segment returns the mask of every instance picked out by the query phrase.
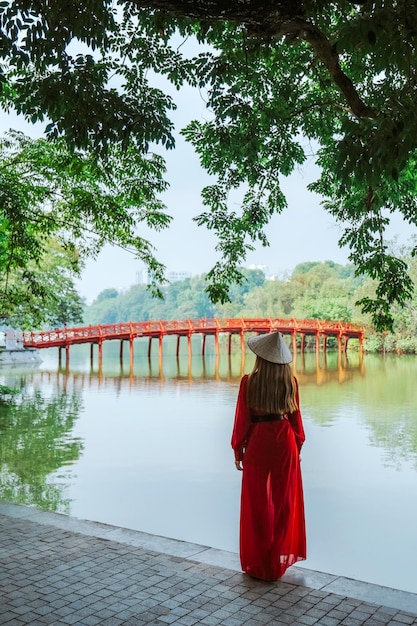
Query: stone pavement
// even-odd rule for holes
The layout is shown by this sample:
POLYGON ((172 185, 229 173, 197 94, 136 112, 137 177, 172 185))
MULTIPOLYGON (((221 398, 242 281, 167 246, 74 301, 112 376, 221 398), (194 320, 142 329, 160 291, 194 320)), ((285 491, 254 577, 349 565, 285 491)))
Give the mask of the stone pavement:
POLYGON ((280 581, 271 583, 256 581, 240 573, 237 555, 183 542, 41 511, 30 508, 0 502, 0 624, 5 626, 42 625, 47 624, 89 626, 140 626, 144 625, 267 626, 287 625, 296 626, 402 626, 417 623, 417 595, 292 566, 280 581))

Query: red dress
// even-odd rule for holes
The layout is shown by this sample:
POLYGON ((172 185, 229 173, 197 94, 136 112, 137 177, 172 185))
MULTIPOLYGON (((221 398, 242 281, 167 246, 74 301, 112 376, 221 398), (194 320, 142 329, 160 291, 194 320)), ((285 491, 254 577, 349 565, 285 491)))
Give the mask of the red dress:
POLYGON ((232 445, 237 460, 243 461, 240 526, 240 557, 243 571, 256 578, 272 581, 281 577, 289 566, 306 558, 306 540, 303 492, 299 453, 305 438, 300 410, 287 415, 286 419, 275 421, 251 423, 251 413, 246 401, 246 394, 248 375, 242 378, 238 396, 232 440, 232 445))

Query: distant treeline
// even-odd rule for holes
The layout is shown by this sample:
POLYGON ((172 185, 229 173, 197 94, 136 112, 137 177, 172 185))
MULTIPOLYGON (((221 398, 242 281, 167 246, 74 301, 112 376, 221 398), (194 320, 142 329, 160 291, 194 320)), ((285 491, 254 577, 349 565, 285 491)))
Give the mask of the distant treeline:
MULTIPOLYGON (((85 324, 106 324, 124 321, 145 321, 149 319, 173 319, 225 317, 271 317, 317 319, 346 321, 366 326, 365 349, 370 352, 382 351, 406 353, 417 353, 417 294, 403 309, 397 308, 395 312, 396 321, 393 333, 376 333, 371 325, 369 317, 363 314, 355 302, 366 296, 373 297, 375 288, 372 279, 355 275, 355 268, 351 265, 342 265, 327 261, 323 262, 308 262, 297 265, 291 273, 276 280, 267 280, 261 270, 242 270, 245 280, 239 285, 233 285, 230 292, 231 302, 221 305, 212 305, 205 290, 205 274, 169 284, 163 287, 164 300, 153 297, 144 285, 135 285, 122 293, 113 288, 102 291, 93 303, 85 308, 84 317, 85 324)), ((409 258, 410 276, 417 285, 417 261, 409 258)))

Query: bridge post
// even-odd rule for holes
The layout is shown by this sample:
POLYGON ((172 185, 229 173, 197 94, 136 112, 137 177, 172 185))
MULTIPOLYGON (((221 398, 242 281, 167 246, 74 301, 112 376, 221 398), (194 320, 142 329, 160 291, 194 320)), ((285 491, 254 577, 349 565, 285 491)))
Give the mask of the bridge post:
POLYGON ((316 353, 318 354, 320 351, 320 334, 318 330, 316 333, 316 353))
POLYGON ((327 335, 325 335, 327 334, 323 335, 323 352, 326 353, 327 349, 327 335))
POLYGON ((163 337, 162 332, 159 336, 159 358, 161 361, 162 357, 162 352, 163 344, 162 346, 163 337))
POLYGON ((340 332, 337 337, 338 345, 338 350, 339 354, 341 353, 342 349, 342 336, 340 332))
POLYGON ((301 337, 301 353, 304 354, 306 345, 305 338, 305 333, 300 333, 301 337))
POLYGON ((228 337, 228 353, 229 357, 231 355, 232 333, 229 332, 228 337))
POLYGON ((203 333, 202 342, 202 354, 204 357, 205 353, 206 339, 206 335, 204 334, 203 333))
POLYGON ((119 357, 120 363, 123 363, 123 353, 124 343, 123 338, 120 342, 120 348, 119 357))
POLYGON ((192 353, 191 338, 191 334, 189 331, 188 336, 188 356, 191 357, 192 353))
POLYGON ((181 336, 179 335, 177 335, 176 350, 176 356, 178 359, 179 355, 180 341, 181 336))
POLYGON ((99 367, 101 366, 102 362, 102 340, 99 340, 98 345, 98 351, 99 367))
POLYGON ((94 343, 91 343, 90 346, 90 366, 92 369, 93 365, 94 349, 94 343))
POLYGON ((240 337, 241 349, 242 357, 244 357, 245 351, 245 343, 244 336, 244 332, 243 328, 240 332, 240 337))
POLYGON ((148 358, 152 357, 151 356, 151 346, 152 338, 150 335, 149 339, 148 348, 148 358))
POLYGON ((292 332, 292 346, 293 354, 295 355, 297 351, 297 345, 296 340, 297 332, 298 331, 294 330, 292 332))
POLYGON ((62 349, 60 346, 58 349, 58 363, 60 369, 62 365, 62 349))
POLYGON ((215 337, 215 351, 217 357, 219 354, 219 333, 217 329, 216 328, 215 337))
POLYGON ((133 346, 134 339, 132 335, 129 340, 129 350, 130 362, 131 366, 133 364, 134 354, 134 344, 133 346))

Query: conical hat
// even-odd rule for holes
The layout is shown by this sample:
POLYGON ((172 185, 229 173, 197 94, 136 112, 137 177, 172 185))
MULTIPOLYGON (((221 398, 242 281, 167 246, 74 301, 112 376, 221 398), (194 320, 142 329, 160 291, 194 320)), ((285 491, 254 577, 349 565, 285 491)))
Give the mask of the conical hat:
POLYGON ((283 338, 280 332, 276 331, 270 333, 251 337, 248 341, 248 347, 258 356, 270 362, 281 364, 286 364, 292 362, 292 355, 283 338))

